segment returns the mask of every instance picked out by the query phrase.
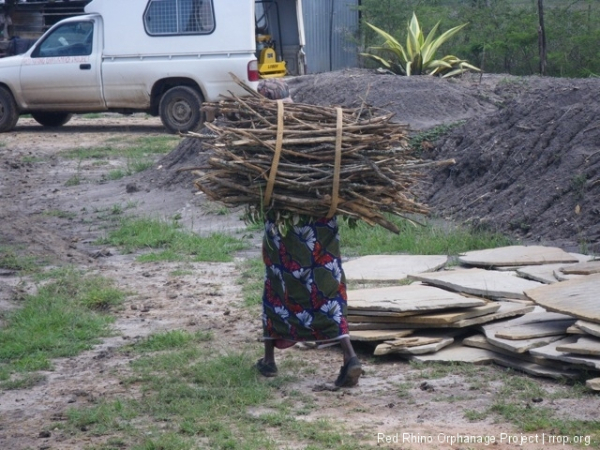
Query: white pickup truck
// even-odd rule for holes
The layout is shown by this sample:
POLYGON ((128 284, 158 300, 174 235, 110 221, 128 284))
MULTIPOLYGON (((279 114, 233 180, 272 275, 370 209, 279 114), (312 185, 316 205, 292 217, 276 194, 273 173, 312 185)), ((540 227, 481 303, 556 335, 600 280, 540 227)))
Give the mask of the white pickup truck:
POLYGON ((259 79, 255 50, 254 0, 94 0, 85 7, 86 14, 61 21, 48 30, 25 54, 0 59, 0 133, 14 129, 20 115, 29 114, 43 126, 61 126, 68 121, 73 113, 110 112, 124 113, 143 112, 160 117, 166 129, 172 133, 196 130, 201 126, 203 120, 200 108, 203 101, 216 101, 221 94, 244 93, 243 89, 233 81, 230 71, 254 89, 259 79))

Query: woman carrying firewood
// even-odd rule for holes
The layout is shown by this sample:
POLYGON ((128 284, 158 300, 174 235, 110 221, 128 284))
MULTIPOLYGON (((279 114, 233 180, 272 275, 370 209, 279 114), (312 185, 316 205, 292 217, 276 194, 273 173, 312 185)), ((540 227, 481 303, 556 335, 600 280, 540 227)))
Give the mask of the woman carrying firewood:
MULTIPOLYGON (((276 376, 278 371, 275 360, 274 349, 285 349, 299 342, 314 342, 320 345, 340 343, 343 353, 343 364, 335 383, 336 387, 350 387, 356 385, 362 373, 362 368, 350 341, 346 316, 347 302, 345 277, 342 267, 338 226, 336 217, 326 218, 311 218, 307 216, 299 216, 294 226, 284 231, 278 225, 275 217, 267 212, 263 242, 263 258, 266 268, 266 275, 263 296, 263 333, 265 353, 255 366, 263 376, 270 377, 276 376)), ((286 83, 278 79, 267 79, 259 83, 258 92, 271 100, 291 101, 286 83)))

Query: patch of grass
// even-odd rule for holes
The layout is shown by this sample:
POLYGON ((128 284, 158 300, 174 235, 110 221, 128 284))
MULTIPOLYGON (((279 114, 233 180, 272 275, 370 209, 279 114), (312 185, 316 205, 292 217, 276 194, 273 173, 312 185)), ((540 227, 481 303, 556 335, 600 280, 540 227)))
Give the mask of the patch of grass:
MULTIPOLYGON (((72 435, 87 435, 101 441, 115 443, 115 448, 105 443, 95 449, 125 448, 139 450, 155 449, 172 450, 188 450, 193 448, 265 450, 276 450, 290 442, 298 443, 302 448, 345 450, 373 448, 361 444, 345 433, 342 425, 328 421, 304 421, 298 418, 314 409, 316 405, 313 398, 300 391, 290 390, 288 396, 281 398, 281 391, 293 382, 292 378, 263 379, 254 368, 256 357, 254 352, 243 349, 227 352, 214 348, 210 334, 172 331, 154 335, 124 348, 129 354, 137 355, 130 363, 131 374, 123 382, 135 396, 103 401, 95 405, 67 411, 67 422, 57 425, 72 435), (253 411, 264 410, 259 415, 253 411)), ((289 361, 291 368, 300 361, 289 361)))
POLYGON ((80 185, 82 180, 78 174, 72 176, 65 182, 65 186, 67 187, 72 186, 76 186, 80 185))
POLYGON ((490 409, 490 411, 499 415, 510 422, 517 424, 524 432, 528 432, 545 429, 550 429, 552 422, 552 413, 551 409, 541 406, 531 406, 531 404, 522 405, 513 403, 500 401, 495 403, 490 409))
POLYGON ((157 155, 162 155, 171 151, 179 143, 179 138, 174 136, 153 136, 151 137, 141 137, 131 141, 113 141, 119 145, 107 145, 95 147, 82 147, 73 149, 66 151, 62 154, 64 157, 79 160, 79 163, 86 160, 103 160, 125 158, 126 163, 124 168, 114 169, 104 176, 104 179, 115 180, 143 171, 153 166, 157 155))
POLYGON ((102 179, 112 181, 121 179, 132 174, 132 172, 131 172, 126 169, 115 169, 108 172, 102 179))
POLYGON ((78 430, 84 431, 93 427, 95 434, 100 435, 112 432, 132 432, 132 428, 128 422, 134 419, 138 416, 135 406, 135 404, 118 399, 110 401, 103 402, 93 408, 81 409, 70 409, 67 413, 67 419, 72 426, 78 430))
POLYGON ((560 398, 570 398, 582 396, 582 401, 586 401, 583 397, 595 395, 584 389, 583 384, 571 386, 567 389, 559 389, 552 393, 543 388, 536 380, 520 374, 509 372, 502 379, 502 384, 495 398, 496 400, 486 412, 495 414, 507 421, 514 424, 523 432, 546 431, 554 435, 571 436, 581 436, 596 444, 597 449, 600 442, 600 422, 563 419, 555 416, 555 409, 551 406, 547 406, 547 401, 560 398))
POLYGON ((473 364, 456 362, 434 363, 426 363, 415 361, 410 361, 410 367, 419 371, 418 378, 421 379, 439 379, 451 375, 461 375, 469 377, 475 376, 479 376, 480 372, 482 368, 473 364))
POLYGON ((104 178, 108 180, 118 180, 131 175, 141 172, 150 168, 154 166, 154 161, 147 159, 141 159, 127 158, 126 167, 122 169, 116 169, 109 172, 104 178))
POLYGON ((0 390, 14 390, 27 389, 35 386, 46 380, 46 377, 43 375, 35 373, 27 373, 25 374, 19 374, 14 376, 9 380, 0 382, 0 390))
POLYGON ((580 200, 584 198, 585 191, 587 180, 587 175, 581 173, 572 177, 571 182, 571 189, 573 190, 576 199, 580 200))
POLYGON ((179 277, 183 276, 192 275, 195 273, 194 269, 191 267, 180 267, 170 272, 169 275, 173 277, 179 277))
POLYGON ((522 376, 513 372, 508 372, 508 375, 504 377, 503 385, 498 394, 500 398, 510 397, 525 401, 529 401, 534 398, 547 398, 548 395, 547 391, 536 382, 528 377, 522 376))
POLYGON ((5 313, 5 326, 0 331, 0 369, 5 373, 25 372, 51 369, 51 358, 74 356, 97 343, 99 338, 111 334, 110 326, 114 319, 102 311, 120 304, 126 294, 114 287, 110 281, 101 277, 88 276, 71 268, 55 272, 56 277, 45 284, 39 286, 36 294, 25 296, 23 308, 5 313))
POLYGON ((109 232, 107 237, 99 241, 99 244, 119 246, 123 248, 125 252, 131 252, 139 250, 155 249, 159 252, 148 252, 138 258, 141 262, 170 261, 191 261, 198 262, 203 261, 230 262, 233 258, 232 254, 247 247, 247 243, 228 235, 220 233, 215 233, 207 237, 202 237, 190 232, 183 231, 176 221, 169 222, 148 218, 124 218, 117 229, 109 232))
POLYGON ((209 201, 200 206, 205 214, 222 215, 227 215, 231 213, 231 209, 227 207, 220 203, 216 202, 209 201))
POLYGON ((362 222, 357 223, 354 227, 350 227, 343 220, 340 226, 340 231, 343 254, 349 256, 359 256, 373 254, 399 254, 444 255, 457 255, 467 251, 504 246, 513 243, 510 239, 502 235, 482 230, 474 230, 448 224, 437 224, 427 221, 422 225, 414 224, 404 219, 393 217, 387 217, 400 227, 400 233, 396 235, 381 227, 372 227, 362 222))
MULTIPOLYGON (((134 140, 128 141, 120 145, 108 145, 93 147, 80 147, 63 152, 61 156, 72 159, 85 160, 118 158, 123 156, 136 159, 149 155, 159 155, 168 153, 177 145, 180 139, 174 136, 153 136, 151 137, 141 137, 134 140)), ((116 143, 122 143, 121 139, 113 141, 116 143)))
POLYGON ((480 421, 484 420, 489 415, 485 412, 481 412, 474 410, 473 410, 468 409, 464 410, 464 417, 471 422, 480 421))
POLYGON ((114 224, 118 224, 123 218, 123 214, 129 210, 134 209, 139 205, 135 202, 129 202, 125 205, 119 204, 115 204, 110 207, 106 208, 98 209, 96 208, 92 211, 95 215, 96 219, 114 224))
POLYGON ((410 391, 413 387, 411 383, 403 382, 405 383, 399 383, 394 385, 397 389, 397 394, 399 398, 406 399, 411 399, 412 397, 410 393, 410 391))
POLYGON ((417 155, 421 153, 424 150, 423 145, 424 142, 433 143, 440 139, 443 136, 448 133, 453 129, 465 123, 465 121, 459 121, 454 123, 444 124, 437 126, 428 130, 423 131, 410 136, 409 140, 409 144, 411 148, 415 151, 417 155))
POLYGON ((198 448, 194 441, 199 437, 208 439, 208 448, 253 448, 244 446, 249 440, 268 441, 268 437, 250 428, 245 422, 245 408, 262 402, 269 397, 269 386, 259 380, 253 366, 254 358, 244 353, 236 353, 214 356, 210 350, 201 351, 183 343, 183 349, 172 349, 168 352, 145 356, 131 363, 136 382, 143 394, 142 399, 119 402, 107 402, 85 410, 70 410, 69 415, 69 426, 79 430, 85 428, 95 435, 125 432, 123 438, 128 440, 128 448, 143 449, 147 448, 180 449, 198 448), (133 426, 130 421, 137 417, 136 424, 146 422, 138 432, 126 429, 133 426), (160 430, 146 429, 151 423, 164 423, 160 430))
POLYGON ((41 162, 45 161, 45 159, 41 157, 37 156, 25 156, 20 160, 24 163, 28 164, 32 164, 41 162))
POLYGON ((35 257, 24 254, 27 251, 16 247, 4 246, 0 245, 0 268, 8 270, 12 270, 26 272, 33 272, 39 269, 41 265, 41 263, 37 261, 35 257))
POLYGON ((64 219, 74 219, 76 216, 76 214, 71 212, 59 210, 48 210, 43 212, 43 215, 53 217, 64 219))
POLYGON ((180 349, 189 347, 190 344, 195 343, 209 341, 213 338, 212 333, 208 332, 199 331, 194 334, 180 330, 174 330, 156 334, 150 336, 138 343, 133 345, 132 348, 136 351, 144 353, 145 352, 155 352, 159 351, 180 349))

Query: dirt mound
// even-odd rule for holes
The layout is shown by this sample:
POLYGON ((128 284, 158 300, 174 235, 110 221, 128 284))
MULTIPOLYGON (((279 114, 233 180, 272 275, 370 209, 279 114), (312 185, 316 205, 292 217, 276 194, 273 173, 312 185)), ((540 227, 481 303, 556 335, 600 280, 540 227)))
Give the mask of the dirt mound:
POLYGON ((430 206, 433 214, 486 227, 521 238, 524 242, 540 242, 577 250, 600 251, 600 79, 565 79, 495 75, 473 76, 452 80, 424 77, 402 77, 363 70, 350 70, 295 78, 290 83, 295 101, 325 105, 337 104, 357 108, 365 99, 368 104, 395 112, 398 121, 409 124, 415 132, 439 126, 465 122, 435 144, 435 149, 424 157, 436 159, 456 158, 456 165, 432 174, 423 188, 422 201, 430 206))
POLYGON ((502 100, 491 92, 490 83, 496 84, 497 78, 486 78, 482 84, 479 76, 469 77, 459 80, 448 80, 430 77, 405 77, 387 74, 381 74, 376 71, 361 69, 347 70, 292 78, 288 81, 294 101, 316 105, 354 107, 360 107, 364 102, 370 106, 387 110, 394 113, 397 121, 408 124, 412 129, 426 129, 440 124, 451 123, 470 118, 482 116, 497 110, 497 104, 502 100))
POLYGON ((198 177, 188 169, 205 166, 208 158, 208 154, 204 150, 201 140, 196 138, 184 138, 178 146, 168 154, 159 160, 154 169, 152 169, 150 178, 155 186, 154 187, 167 189, 181 185, 185 185, 192 189, 194 179, 198 177))
POLYGON ((485 117, 470 120, 438 142, 432 156, 439 159, 456 158, 457 164, 433 175, 425 199, 435 212, 452 219, 465 221, 515 235, 527 240, 599 252, 600 245, 600 79, 557 79, 530 77, 517 83, 496 87, 495 94, 507 98, 518 92, 518 96, 506 101, 502 109, 485 117))

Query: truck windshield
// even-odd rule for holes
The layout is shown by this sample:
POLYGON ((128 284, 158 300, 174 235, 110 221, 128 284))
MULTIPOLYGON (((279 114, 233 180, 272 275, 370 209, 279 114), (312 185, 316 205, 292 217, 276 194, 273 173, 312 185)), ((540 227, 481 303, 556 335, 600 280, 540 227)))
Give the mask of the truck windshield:
POLYGON ((32 53, 32 58, 68 56, 84 56, 92 54, 94 24, 90 21, 82 21, 80 22, 69 22, 58 27, 45 37, 32 53))

